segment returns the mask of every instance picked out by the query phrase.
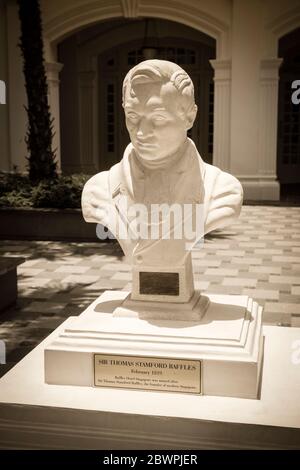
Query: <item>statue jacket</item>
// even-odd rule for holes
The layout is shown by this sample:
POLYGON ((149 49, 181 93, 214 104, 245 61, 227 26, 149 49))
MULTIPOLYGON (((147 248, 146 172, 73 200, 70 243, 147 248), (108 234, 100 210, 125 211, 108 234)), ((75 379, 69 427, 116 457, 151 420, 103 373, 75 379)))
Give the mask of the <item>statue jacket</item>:
POLYGON ((184 153, 178 162, 166 171, 151 171, 143 168, 136 163, 135 151, 131 143, 125 150, 122 160, 109 170, 97 174, 88 180, 84 187, 82 195, 82 206, 83 216, 86 221, 100 224, 108 228, 111 233, 118 239, 126 256, 130 258, 134 251, 135 255, 147 252, 149 259, 155 259, 155 252, 159 257, 163 251, 154 249, 157 242, 146 241, 138 242, 131 234, 135 233, 131 228, 133 222, 127 209, 134 203, 162 203, 201 204, 203 208, 204 228, 204 234, 223 227, 233 222, 239 216, 243 197, 243 191, 240 182, 232 175, 204 162, 197 150, 193 141, 188 138, 184 153), (116 225, 120 229, 121 224, 126 225, 128 236, 120 237, 116 231, 116 225))

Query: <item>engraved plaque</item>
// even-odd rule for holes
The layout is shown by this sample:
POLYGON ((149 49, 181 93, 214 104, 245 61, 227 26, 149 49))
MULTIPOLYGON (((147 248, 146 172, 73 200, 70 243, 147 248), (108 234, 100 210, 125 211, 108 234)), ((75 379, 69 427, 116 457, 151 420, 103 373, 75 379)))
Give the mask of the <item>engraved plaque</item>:
POLYGON ((174 273, 162 272, 140 272, 139 275, 140 294, 157 295, 166 295, 179 296, 179 274, 175 272, 174 273))
POLYGON ((201 360, 174 359, 139 356, 110 355, 102 354, 94 354, 94 385, 99 387, 120 388, 142 390, 198 394, 202 394, 201 385, 201 360))

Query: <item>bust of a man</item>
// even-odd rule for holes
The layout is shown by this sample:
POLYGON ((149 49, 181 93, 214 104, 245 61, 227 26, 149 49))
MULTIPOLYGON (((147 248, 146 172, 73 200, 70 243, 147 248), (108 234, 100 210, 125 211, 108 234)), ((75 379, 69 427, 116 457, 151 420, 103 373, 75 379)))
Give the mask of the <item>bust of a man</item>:
POLYGON ((194 144, 187 136, 187 132, 193 125, 197 112, 197 107, 194 100, 194 88, 191 79, 181 67, 171 62, 160 60, 149 60, 140 63, 128 72, 123 82, 123 105, 126 118, 126 124, 131 141, 125 150, 122 160, 111 168, 92 177, 85 185, 82 197, 83 216, 87 222, 95 222, 106 226, 118 239, 125 254, 133 263, 133 298, 143 300, 147 299, 147 294, 152 292, 154 300, 187 301, 194 292, 190 250, 193 244, 206 233, 231 223, 239 214, 242 203, 242 187, 236 178, 203 161, 194 144), (178 228, 195 218, 197 208, 201 208, 200 233, 198 228, 192 237, 188 237, 185 232, 178 236, 178 228), (160 286, 165 281, 174 284, 172 273, 178 274, 178 289, 160 291, 160 286), (160 217, 154 212, 163 205, 172 209, 160 212, 160 217), (168 220, 167 231, 161 232, 161 227, 166 217, 168 220), (175 213, 180 212, 179 219, 175 213), (187 240, 191 242, 188 249, 187 240))

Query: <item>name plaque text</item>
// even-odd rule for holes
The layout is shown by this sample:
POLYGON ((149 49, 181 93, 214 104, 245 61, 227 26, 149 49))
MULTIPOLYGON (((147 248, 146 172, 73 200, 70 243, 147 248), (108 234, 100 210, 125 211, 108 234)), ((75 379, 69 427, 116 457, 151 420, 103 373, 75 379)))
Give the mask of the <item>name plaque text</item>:
POLYGON ((154 357, 94 354, 94 382, 95 386, 104 387, 143 390, 201 394, 201 361, 197 360, 160 358, 154 357))

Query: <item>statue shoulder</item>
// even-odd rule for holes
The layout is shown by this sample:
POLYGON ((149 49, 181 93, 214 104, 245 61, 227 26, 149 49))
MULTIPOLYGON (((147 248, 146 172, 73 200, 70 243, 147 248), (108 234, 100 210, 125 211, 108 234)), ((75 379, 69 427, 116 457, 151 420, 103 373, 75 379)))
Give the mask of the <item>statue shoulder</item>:
POLYGON ((241 184, 238 179, 234 176, 212 165, 205 163, 205 177, 204 181, 205 189, 210 193, 210 197, 218 197, 218 195, 226 194, 230 193, 238 195, 243 199, 243 189, 241 184))
POLYGON ((98 173, 91 177, 86 183, 84 187, 84 191, 92 189, 94 187, 103 188, 103 190, 107 189, 108 191, 108 179, 109 181, 108 175, 109 171, 105 171, 98 173))
POLYGON ((109 185, 109 180, 108 171, 104 171, 97 174, 93 176, 88 180, 84 186, 82 193, 81 201, 82 205, 82 211, 84 219, 88 222, 102 222, 103 215, 101 210, 104 206, 108 205, 110 200, 109 185))
POLYGON ((82 211, 84 219, 88 222, 98 222, 106 226, 107 222, 103 214, 107 214, 111 211, 112 199, 112 194, 113 188, 111 184, 116 182, 120 173, 120 162, 111 168, 110 170, 101 172, 91 177, 86 183, 82 192, 82 211))
POLYGON ((239 216, 243 200, 243 189, 241 184, 236 177, 213 166, 205 163, 205 175, 204 179, 205 195, 207 218, 206 217, 205 232, 207 233, 217 228, 223 227, 231 223, 239 216))

